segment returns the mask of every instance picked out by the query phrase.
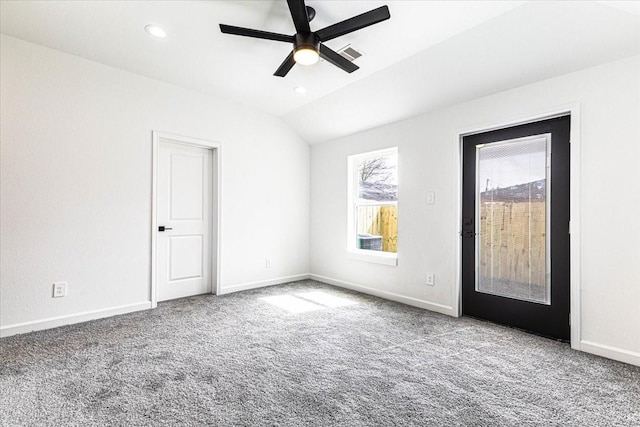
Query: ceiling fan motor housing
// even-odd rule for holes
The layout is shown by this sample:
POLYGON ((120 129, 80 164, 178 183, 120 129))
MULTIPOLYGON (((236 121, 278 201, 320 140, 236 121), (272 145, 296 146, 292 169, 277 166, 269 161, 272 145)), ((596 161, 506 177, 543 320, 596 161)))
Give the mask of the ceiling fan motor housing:
POLYGON ((305 49, 312 49, 317 52, 319 51, 320 41, 319 37, 314 33, 297 33, 295 36, 294 46, 294 50, 305 49))
POLYGON ((298 64, 307 66, 312 65, 318 62, 320 55, 321 43, 319 38, 315 33, 309 32, 300 32, 295 35, 294 41, 293 60, 298 64))

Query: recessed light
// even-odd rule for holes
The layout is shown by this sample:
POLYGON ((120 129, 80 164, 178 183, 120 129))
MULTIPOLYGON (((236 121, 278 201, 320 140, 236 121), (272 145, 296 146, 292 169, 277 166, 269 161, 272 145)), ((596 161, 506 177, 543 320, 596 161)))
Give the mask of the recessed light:
POLYGON ((307 90, 306 89, 306 88, 300 86, 296 86, 295 88, 294 86, 294 91, 299 94, 305 94, 307 90))
POLYGON ((166 37, 166 33, 163 29, 156 25, 151 24, 145 26, 145 31, 149 34, 155 37, 162 38, 166 37))

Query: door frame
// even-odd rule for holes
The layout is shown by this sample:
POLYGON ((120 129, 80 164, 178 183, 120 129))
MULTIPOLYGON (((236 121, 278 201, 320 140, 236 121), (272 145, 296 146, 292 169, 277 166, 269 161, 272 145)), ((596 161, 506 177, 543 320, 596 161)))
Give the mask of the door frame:
POLYGON ((571 348, 581 351, 581 315, 580 238, 580 133, 581 126, 580 111, 580 104, 576 103, 559 107, 546 111, 500 122, 492 122, 461 129, 455 133, 455 146, 457 150, 456 162, 457 176, 457 211, 452 225, 456 233, 456 284, 453 288, 453 312, 457 317, 462 315, 462 252, 461 225, 462 221, 463 137, 470 135, 525 124, 566 115, 571 116, 570 131, 570 225, 570 304, 571 348))
POLYGON ((212 277, 211 294, 219 294, 221 285, 220 281, 221 275, 220 267, 221 263, 221 226, 222 222, 221 213, 221 202, 222 198, 221 175, 222 169, 221 144, 215 142, 157 131, 152 131, 152 195, 151 218, 151 271, 150 290, 151 308, 157 308, 157 230, 158 226, 157 215, 157 192, 159 147, 162 142, 167 142, 211 150, 212 154, 212 184, 211 189, 213 221, 211 225, 212 234, 211 257, 212 277))

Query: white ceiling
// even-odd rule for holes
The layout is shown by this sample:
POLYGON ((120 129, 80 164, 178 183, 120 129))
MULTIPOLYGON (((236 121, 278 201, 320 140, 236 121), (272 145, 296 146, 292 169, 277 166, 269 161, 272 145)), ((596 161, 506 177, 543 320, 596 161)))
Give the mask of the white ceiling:
POLYGON ((295 32, 285 0, 230 1, 18 1, 0 0, 0 31, 4 34, 56 49, 125 70, 248 105, 281 117, 309 143, 320 142, 416 115, 422 112, 617 59, 640 54, 640 2, 404 1, 389 0, 367 1, 308 0, 307 4, 316 8, 317 16, 310 26, 315 30, 386 4, 390 8, 391 19, 326 43, 336 51, 348 44, 365 54, 355 62, 361 68, 350 75, 324 61, 313 67, 296 66, 285 78, 273 77, 273 73, 292 48, 285 43, 220 34, 219 23, 290 34, 295 32), (163 39, 152 38, 144 30, 145 24, 159 24, 169 35, 163 39), (304 96, 293 91, 296 86, 304 86, 308 92, 304 96))

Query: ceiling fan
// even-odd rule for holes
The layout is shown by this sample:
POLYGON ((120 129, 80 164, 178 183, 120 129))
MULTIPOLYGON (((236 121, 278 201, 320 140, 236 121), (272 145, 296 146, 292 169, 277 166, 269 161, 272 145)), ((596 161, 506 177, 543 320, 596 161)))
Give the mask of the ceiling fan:
POLYGON ((349 73, 360 68, 322 43, 385 20, 390 18, 389 8, 385 5, 316 31, 311 31, 309 23, 315 16, 315 11, 311 6, 306 6, 304 0, 286 0, 297 32, 293 35, 288 35, 222 24, 220 24, 221 33, 292 43, 294 48, 275 72, 274 76, 285 77, 294 64, 307 65, 315 64, 320 57, 349 73))

